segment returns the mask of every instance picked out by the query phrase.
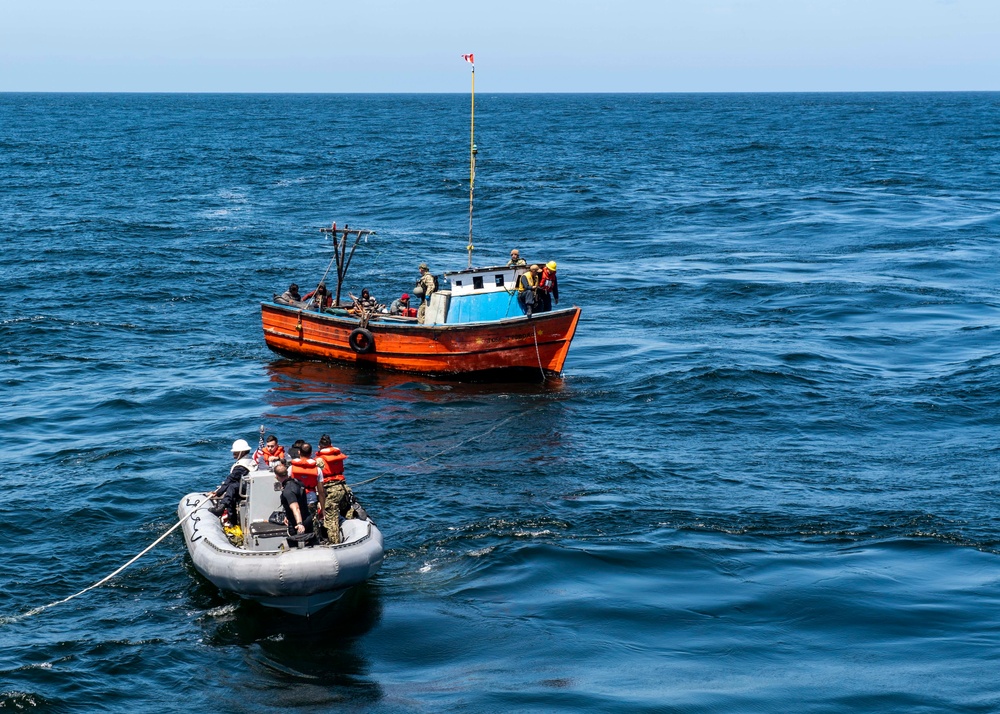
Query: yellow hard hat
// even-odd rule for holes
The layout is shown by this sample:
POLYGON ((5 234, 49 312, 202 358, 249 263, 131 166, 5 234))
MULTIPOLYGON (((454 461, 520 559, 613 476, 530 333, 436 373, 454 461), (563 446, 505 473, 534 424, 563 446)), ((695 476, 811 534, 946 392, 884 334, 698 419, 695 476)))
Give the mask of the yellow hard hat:
POLYGON ((557 263, 555 261, 551 261, 547 263, 546 267, 552 271, 556 271, 557 267, 557 263))

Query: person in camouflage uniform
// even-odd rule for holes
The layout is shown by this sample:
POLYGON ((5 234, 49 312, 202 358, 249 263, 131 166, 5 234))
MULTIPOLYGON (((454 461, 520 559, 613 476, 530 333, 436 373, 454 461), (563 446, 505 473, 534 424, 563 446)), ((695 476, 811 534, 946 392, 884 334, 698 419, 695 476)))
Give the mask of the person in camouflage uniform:
POLYGON ((510 259, 507 264, 508 267, 526 266, 526 260, 520 257, 519 250, 515 248, 511 250, 510 255, 510 259))
POLYGON ((431 296, 435 290, 435 282, 434 277, 430 272, 427 263, 421 263, 419 267, 420 276, 414 289, 414 294, 422 298, 422 303, 419 307, 417 316, 419 324, 424 324, 426 316, 426 311, 430 301, 431 296))
POLYGON ((340 517, 354 518, 352 506, 353 501, 352 494, 345 481, 344 472, 344 462, 347 457, 340 449, 332 446, 329 436, 323 435, 319 441, 320 449, 317 455, 317 463, 322 472, 322 480, 319 486, 319 492, 323 505, 323 525, 330 543, 337 544, 341 542, 340 517))

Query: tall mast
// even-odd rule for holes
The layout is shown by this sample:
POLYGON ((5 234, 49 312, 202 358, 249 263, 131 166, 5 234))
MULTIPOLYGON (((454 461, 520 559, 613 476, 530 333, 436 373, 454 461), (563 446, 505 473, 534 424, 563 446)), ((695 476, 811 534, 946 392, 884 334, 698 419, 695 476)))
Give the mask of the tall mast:
POLYGON ((470 131, 470 174, 469 197, 469 238, 467 247, 468 253, 468 268, 472 268, 472 253, 474 249, 473 240, 473 211, 475 168, 477 150, 474 139, 475 90, 475 77, 474 54, 462 55, 464 59, 472 65, 471 76, 471 108, 470 131))

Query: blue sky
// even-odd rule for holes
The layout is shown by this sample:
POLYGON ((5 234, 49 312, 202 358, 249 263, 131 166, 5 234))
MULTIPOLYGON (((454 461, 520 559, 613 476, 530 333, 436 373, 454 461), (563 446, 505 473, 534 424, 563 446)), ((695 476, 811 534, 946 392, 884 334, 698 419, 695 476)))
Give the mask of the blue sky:
POLYGON ((460 53, 476 52, 477 91, 512 92, 1000 90, 1000 0, 515 0, 464 2, 449 0, 170 0, 2 0, 0 26, 0 91, 429 92, 464 92, 468 83, 460 53))

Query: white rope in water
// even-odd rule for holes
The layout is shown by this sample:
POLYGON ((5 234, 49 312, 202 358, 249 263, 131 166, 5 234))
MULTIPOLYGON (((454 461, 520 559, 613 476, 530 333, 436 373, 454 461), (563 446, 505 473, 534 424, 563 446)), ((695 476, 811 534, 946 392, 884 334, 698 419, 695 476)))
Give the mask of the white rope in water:
MULTIPOLYGON (((436 458, 463 445, 486 436, 494 431, 504 424, 523 414, 519 413, 511 416, 501 421, 486 431, 475 435, 472 437, 447 448, 433 455, 415 462, 407 466, 401 467, 403 469, 409 469, 436 458)), ((349 484, 350 488, 370 483, 393 472, 386 471, 374 477, 354 484, 349 484)))
POLYGON ((187 520, 198 508, 194 508, 185 518, 180 520, 172 526, 155 541, 141 552, 106 577, 82 590, 68 597, 31 610, 21 615, 8 618, 0 618, 0 625, 12 623, 38 614, 49 608, 65 603, 107 582, 122 572, 151 550, 187 520))
MULTIPOLYGON (((70 601, 104 584, 125 570, 160 543, 195 513, 203 501, 201 501, 189 514, 172 526, 151 544, 123 565, 101 580, 66 598, 33 609, 20 615, 6 618, 0 617, 0 626, 11 624, 38 614, 50 608, 70 601)), ((517 413, 499 422, 489 429, 432 455, 403 468, 412 468, 442 455, 472 441, 486 436, 521 414, 517 413)), ((387 471, 370 479, 351 485, 353 487, 370 483, 392 472, 387 471)))

